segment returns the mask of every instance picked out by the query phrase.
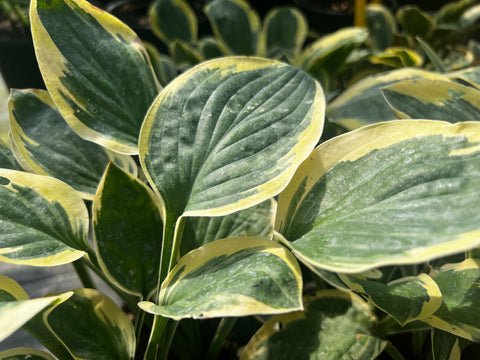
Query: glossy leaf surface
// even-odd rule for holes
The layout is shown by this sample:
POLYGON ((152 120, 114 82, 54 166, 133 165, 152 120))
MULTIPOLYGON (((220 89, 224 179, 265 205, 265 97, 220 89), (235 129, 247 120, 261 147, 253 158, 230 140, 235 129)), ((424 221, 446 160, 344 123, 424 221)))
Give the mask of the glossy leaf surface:
POLYGON ((245 0, 215 0, 208 3, 204 10, 217 40, 226 54, 249 55, 257 55, 260 45, 260 20, 258 15, 245 0))
POLYGON ((43 351, 34 349, 24 348, 15 348, 1 352, 0 353, 0 359, 5 360, 55 360, 51 355, 43 351))
POLYGON ((82 137, 118 152, 128 154, 137 154, 138 134, 147 109, 158 92, 158 86, 147 54, 140 40, 133 31, 114 17, 82 0, 32 0, 30 13, 33 39, 37 58, 46 86, 61 114, 73 129, 82 137))
POLYGON ((385 346, 386 342, 371 335, 370 330, 375 319, 367 304, 356 295, 335 290, 324 290, 317 293, 315 297, 305 300, 306 311, 275 316, 268 320, 254 336, 243 352, 240 360, 258 360, 321 359, 329 360, 344 359, 374 359, 380 354, 385 346))
POLYGON ((294 257, 282 246, 265 238, 239 237, 215 241, 193 251, 181 258, 162 285, 159 297, 159 306, 149 302, 143 302, 138 305, 145 311, 178 320, 184 318, 205 318, 231 316, 243 316, 255 314, 278 314, 302 309, 302 286, 300 269, 294 257))
POLYGON ((11 170, 0 169, 0 261, 37 266, 53 266, 71 262, 83 256, 87 248, 87 237, 89 222, 87 209, 83 201, 75 191, 63 182, 50 177, 11 170))
POLYGON ((364 78, 347 89, 329 104, 327 110, 327 115, 329 120, 342 126, 349 130, 353 130, 365 125, 396 119, 395 115, 388 105, 383 96, 381 89, 400 81, 410 79, 421 79, 419 78, 444 80, 446 78, 439 74, 422 70, 414 69, 400 69, 364 78))
POLYGON ((460 263, 454 264, 448 264, 439 269, 433 271, 432 277, 438 285, 443 295, 443 303, 437 312, 430 317, 423 320, 430 325, 453 334, 476 342, 480 342, 480 316, 478 310, 480 303, 480 289, 478 286, 480 279, 480 259, 468 259, 460 263))
POLYGON ((438 80, 416 79, 418 80, 406 80, 381 89, 388 103, 398 117, 404 118, 442 120, 454 123, 462 121, 480 121, 480 91, 470 87, 448 81, 438 80))
POLYGON ((191 7, 187 1, 181 0, 154 0, 149 13, 151 19, 153 31, 161 40, 167 44, 171 44, 178 40, 189 43, 195 42, 197 38, 198 28, 197 19, 193 9, 191 7))
POLYGON ((299 163, 308 156, 318 140, 323 127, 324 99, 321 87, 309 75, 298 69, 275 61, 256 58, 230 57, 209 61, 197 66, 177 78, 166 87, 155 101, 147 115, 140 135, 140 160, 150 182, 162 198, 167 212, 178 216, 216 216, 225 215, 257 204, 275 195, 287 184, 299 163))
POLYGON ((77 135, 64 120, 53 103, 49 94, 42 90, 13 90, 10 97, 9 106, 12 137, 22 158, 35 173, 54 177, 67 183, 80 193, 82 197, 92 200, 97 187, 109 161, 114 161, 136 175, 136 165, 131 157, 117 154, 106 150, 97 144, 84 140, 77 135))
POLYGON ((287 188, 280 194, 275 229, 284 236, 283 242, 293 250, 294 254, 304 262, 330 271, 350 273, 356 273, 381 266, 397 264, 413 264, 475 248, 480 243, 480 199, 477 195, 480 188, 479 175, 480 169, 480 124, 475 122, 454 124, 425 120, 402 120, 372 125, 341 136, 321 144, 300 167, 287 188))
POLYGON ((268 238, 272 235, 276 204, 275 200, 269 199, 255 206, 229 215, 218 217, 195 217, 187 218, 183 237, 181 245, 182 249, 180 254, 184 255, 189 251, 213 241, 229 237, 252 236, 260 236, 268 238))
POLYGON ((402 325, 415 320, 419 320, 433 314, 440 307, 442 300, 442 295, 437 285, 428 275, 424 274, 414 277, 409 277, 401 278, 387 284, 358 275, 349 275, 345 274, 340 276, 343 281, 353 290, 364 294, 378 307, 390 315, 402 325))
POLYGON ((163 224, 161 218, 161 212, 158 200, 151 189, 132 176, 124 172, 114 164, 110 164, 103 178, 93 204, 94 240, 102 269, 114 282, 127 291, 147 298, 156 287, 162 239, 163 224))

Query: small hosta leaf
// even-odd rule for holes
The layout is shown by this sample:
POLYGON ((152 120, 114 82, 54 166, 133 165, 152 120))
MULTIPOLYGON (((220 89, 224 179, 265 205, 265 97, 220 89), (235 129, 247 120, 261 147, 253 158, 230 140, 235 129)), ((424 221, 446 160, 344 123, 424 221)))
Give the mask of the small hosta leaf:
POLYGON ((105 274, 127 291, 148 298, 157 285, 157 279, 162 240, 163 223, 161 217, 161 209, 157 198, 151 189, 132 176, 126 173, 114 164, 110 164, 102 180, 94 200, 93 209, 94 240, 99 257, 100 264, 105 274))
POLYGON ((149 13, 151 19, 153 31, 164 43, 169 44, 173 43, 177 41, 182 41, 187 43, 191 43, 195 42, 197 38, 198 28, 197 19, 193 10, 187 1, 181 0, 154 0, 149 13))
POLYGON ((365 294, 378 307, 390 315, 402 325, 415 320, 420 320, 434 313, 440 307, 442 300, 441 292, 436 284, 428 275, 424 274, 414 277, 409 277, 401 278, 387 284, 365 278, 365 276, 341 274, 340 277, 353 290, 365 294))
POLYGON ((366 8, 366 15, 367 25, 370 37, 371 37, 376 48, 382 50, 392 46, 394 35, 397 31, 395 19, 390 9, 385 6, 378 4, 368 4, 366 8))
POLYGON ((374 359, 383 351, 387 342, 372 335, 370 331, 376 319, 366 303, 361 298, 354 294, 335 290, 324 290, 318 292, 313 297, 305 299, 306 309, 302 312, 275 316, 268 320, 253 337, 242 353, 241 360, 278 360, 301 359, 323 359, 327 360, 346 359, 374 359))
POLYGON ((178 320, 184 318, 204 318, 261 314, 276 314, 294 311, 302 308, 301 294, 302 288, 300 269, 294 257, 282 246, 275 242, 263 238, 241 237, 215 241, 193 251, 181 258, 162 285, 159 297, 159 306, 149 302, 143 302, 138 305, 145 311, 178 320))
POLYGON ((92 200, 104 172, 109 162, 114 160, 120 165, 135 173, 137 169, 135 163, 131 157, 113 153, 94 143, 82 139, 74 132, 64 120, 53 103, 49 94, 42 90, 12 90, 9 106, 12 138, 22 158, 35 173, 54 177, 67 183, 80 193, 82 197, 92 200))
POLYGON ((408 5, 400 8, 397 14, 397 19, 402 28, 402 30, 410 35, 417 36, 426 37, 431 34, 434 29, 435 25, 434 19, 424 11, 420 10, 417 6, 408 5))
POLYGON ((0 353, 0 359, 5 360, 56 360, 51 355, 43 351, 34 349, 24 348, 15 348, 1 352, 0 353))
POLYGON ((294 254, 304 262, 333 272, 356 273, 381 266, 418 263, 468 250, 480 245, 480 199, 477 195, 480 190, 480 123, 475 122, 451 124, 445 122, 425 120, 402 120, 368 126, 335 138, 320 145, 300 167, 287 188, 280 194, 275 229, 284 236, 283 242, 293 250, 294 254))
POLYGON ((46 86, 60 112, 70 126, 83 138, 97 143, 114 151, 126 154, 138 154, 138 135, 146 112, 159 90, 155 76, 147 54, 140 40, 133 31, 114 17, 82 0, 32 0, 30 14, 33 40, 37 58, 46 86))
POLYGON ((71 262, 83 256, 88 249, 87 238, 89 223, 88 211, 82 199, 72 188, 60 181, 50 177, 11 170, 0 169, 0 261, 37 266, 53 266, 71 262))
POLYGON ((431 316, 422 320, 430 325, 450 333, 472 341, 480 342, 480 313, 477 311, 480 306, 480 289, 478 285, 480 281, 480 259, 468 259, 460 263, 445 265, 439 269, 433 270, 431 275, 442 292, 443 300, 442 304, 438 310, 431 316))
POLYGON ((396 120, 396 116, 388 105, 383 96, 381 89, 400 81, 410 79, 433 79, 446 80, 445 77, 439 74, 418 69, 400 69, 364 78, 346 90, 330 103, 327 108, 327 115, 329 120, 344 127, 349 130, 353 130, 365 125, 391 120, 396 120))
POLYGON ((369 61, 374 64, 380 64, 385 65, 396 68, 407 67, 419 67, 422 65, 423 61, 422 57, 416 51, 403 47, 389 47, 389 48, 381 52, 374 53, 370 58, 369 56, 369 61))
POLYGON ((206 62, 197 66, 175 79, 160 94, 148 112, 140 135, 140 160, 150 182, 163 200, 167 212, 177 216, 220 216, 253 206, 275 195, 287 184, 300 162, 307 157, 317 142, 322 132, 325 101, 321 87, 309 75, 297 68, 271 60, 243 57, 229 57, 206 62))

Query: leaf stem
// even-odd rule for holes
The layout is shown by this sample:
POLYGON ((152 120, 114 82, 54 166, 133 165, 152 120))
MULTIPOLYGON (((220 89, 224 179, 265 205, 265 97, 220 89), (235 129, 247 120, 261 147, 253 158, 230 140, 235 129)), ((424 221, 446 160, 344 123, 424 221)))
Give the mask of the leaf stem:
POLYGON ((94 282, 84 262, 80 260, 77 260, 72 263, 75 270, 84 288, 87 288, 96 289, 95 283, 94 282))
POLYGON ((210 345, 206 355, 205 360, 213 360, 217 359, 219 353, 226 339, 230 333, 237 319, 236 317, 224 317, 220 322, 218 326, 214 337, 210 345))

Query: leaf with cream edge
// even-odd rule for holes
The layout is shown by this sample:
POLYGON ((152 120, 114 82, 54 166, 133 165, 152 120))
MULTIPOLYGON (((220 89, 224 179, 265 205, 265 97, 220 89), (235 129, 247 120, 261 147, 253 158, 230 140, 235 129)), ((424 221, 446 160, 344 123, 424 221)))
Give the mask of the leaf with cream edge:
POLYGON ((0 328, 0 341, 2 341, 24 325, 38 313, 48 307, 68 299, 72 294, 71 292, 37 299, 30 299, 21 286, 14 280, 0 274, 0 322, 2 325, 0 328))
POLYGON ((382 89, 383 94, 389 105, 398 117, 404 119, 408 118, 417 119, 427 119, 448 121, 453 123, 463 121, 480 121, 480 91, 474 88, 449 81, 439 80, 418 79, 416 80, 407 80, 399 82, 382 89))
POLYGON ((121 155, 105 149, 97 144, 84 140, 77 135, 64 120, 56 108, 48 92, 41 90, 12 90, 9 102, 9 107, 12 137, 22 158, 33 172, 40 175, 49 175, 65 182, 78 191, 83 198, 92 200, 104 172, 109 162, 114 161, 119 165, 136 175, 137 167, 133 159, 129 156, 121 155))
POLYGON ((252 338, 245 348, 240 358, 242 360, 278 360, 301 359, 323 359, 327 360, 346 359, 364 360, 376 358, 383 350, 388 342, 372 335, 373 326, 376 321, 376 317, 367 304, 359 296, 352 293, 333 290, 322 290, 304 299, 306 309, 302 312, 274 316, 263 325, 252 338))
POLYGON ((436 73, 418 69, 400 69, 388 72, 370 76, 359 81, 347 89, 330 103, 327 108, 327 114, 328 120, 344 127, 349 130, 353 130, 366 125, 391 120, 396 120, 396 116, 386 102, 383 96, 381 89, 397 82, 409 79, 432 79, 447 80, 444 76, 436 73))
POLYGON ((0 261, 33 266, 54 266, 72 262, 82 257, 89 248, 87 241, 89 222, 88 212, 83 200, 76 191, 64 183, 51 177, 10 170, 0 169, 0 261))
POLYGON ((461 360, 462 350, 467 342, 465 339, 456 336, 450 333, 436 329, 432 329, 431 334, 432 352, 434 360, 461 360))
POLYGON ((470 67, 460 70, 445 74, 448 79, 474 87, 480 90, 480 66, 473 66, 475 67, 470 67))
POLYGON ((431 316, 422 320, 432 326, 450 333, 475 342, 480 342, 480 316, 478 311, 480 304, 480 290, 479 286, 480 280, 480 259, 467 259, 461 263, 451 264, 447 264, 438 269, 434 269, 431 274, 441 291, 443 296, 443 302, 439 309, 431 316))
POLYGON ((398 322, 403 325, 409 322, 421 319, 431 315, 440 307, 442 300, 442 295, 435 281, 426 274, 421 274, 418 276, 406 277, 398 279, 387 284, 358 275, 339 274, 340 278, 354 291, 364 294, 378 307, 393 317, 398 322))
POLYGON ((302 283, 300 269, 296 260, 289 251, 277 243, 263 238, 247 237, 240 237, 214 241, 195 250, 182 257, 162 284, 157 305, 151 302, 140 302, 139 307, 148 312, 177 320, 185 318, 206 318, 232 316, 244 316, 258 314, 278 314, 302 309, 302 283))
POLYGON ((7 350, 0 353, 0 359, 5 360, 55 360, 55 358, 49 354, 43 351, 34 349, 26 348, 16 348, 7 350))
POLYGON ((154 98, 158 93, 159 87, 146 51, 137 35, 127 26, 111 15, 95 7, 83 0, 32 0, 30 8, 32 35, 38 63, 48 90, 60 112, 72 129, 85 139, 99 144, 116 152, 127 154, 138 154, 138 136, 144 116, 154 98))
POLYGON ((477 195, 480 190, 480 123, 474 122, 451 124, 445 122, 426 120, 401 120, 367 126, 330 140, 320 145, 300 167, 287 188, 280 194, 275 227, 278 239, 291 249, 297 257, 308 266, 316 267, 335 272, 356 273, 382 266, 420 263, 436 258, 453 254, 477 247, 480 243, 480 199, 477 195))
POLYGON ((163 225, 159 200, 151 189, 134 177, 125 172, 112 162, 107 169, 99 187, 93 203, 93 217, 94 241, 100 265, 104 273, 115 283, 125 291, 140 296, 144 299, 150 297, 157 285, 157 279, 162 240, 163 225))

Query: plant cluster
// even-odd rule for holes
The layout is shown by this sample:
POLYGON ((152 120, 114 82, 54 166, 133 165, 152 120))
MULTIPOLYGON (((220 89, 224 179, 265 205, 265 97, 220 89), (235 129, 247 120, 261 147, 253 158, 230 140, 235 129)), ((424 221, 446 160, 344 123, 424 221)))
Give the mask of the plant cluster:
MULTIPOLYGON (((30 18, 36 55, 47 89, 12 90, 9 100, 9 133, 0 135, 0 260, 20 265, 51 266, 73 263, 85 287, 32 300, 15 280, 0 275, 0 341, 22 326, 40 341, 49 352, 19 347, 0 353, 0 359, 215 359, 231 345, 233 353, 223 357, 244 360, 314 358, 330 359, 419 358, 451 359, 467 353, 480 339, 480 121, 480 68, 441 73, 418 69, 398 69, 362 79, 328 103, 324 91, 331 66, 339 71, 369 34, 365 29, 343 29, 301 50, 306 31, 301 15, 292 9, 274 10, 267 16, 260 31, 260 24, 240 0, 212 2, 206 12, 215 25, 217 51, 231 51, 234 46, 252 46, 253 55, 278 56, 288 62, 256 56, 224 56, 186 66, 182 74, 166 81, 154 69, 156 63, 135 33, 118 19, 82 0, 31 0, 30 18), (249 27, 235 33, 225 31, 232 25, 216 11, 228 5, 235 21, 243 18, 234 9, 243 9, 249 27), (93 271, 124 300, 123 309, 95 288, 89 272, 93 271), (352 131, 327 139, 320 139, 329 121, 352 131), (276 31, 287 18, 293 26, 289 33, 276 31)), ((191 44, 196 42, 195 21, 184 1, 158 1, 152 10, 160 17, 171 14, 157 23, 177 60, 192 52, 191 44), (168 31, 187 30, 179 40, 168 31)))

